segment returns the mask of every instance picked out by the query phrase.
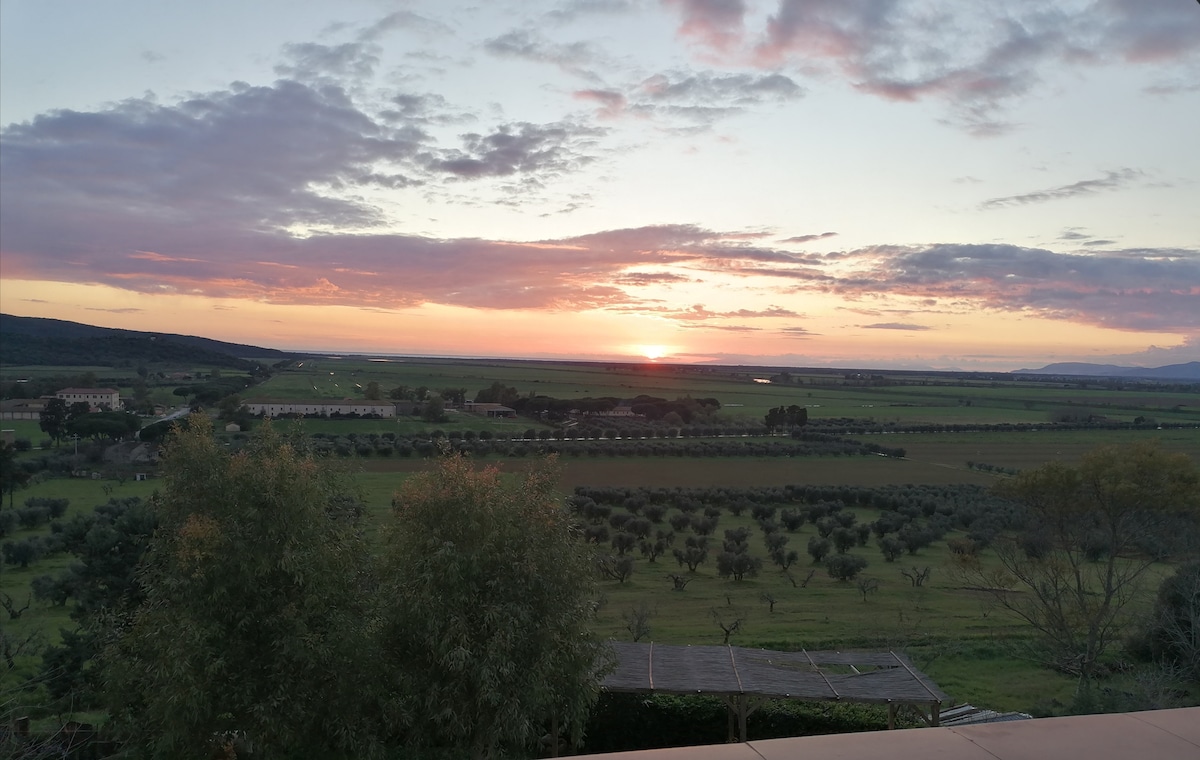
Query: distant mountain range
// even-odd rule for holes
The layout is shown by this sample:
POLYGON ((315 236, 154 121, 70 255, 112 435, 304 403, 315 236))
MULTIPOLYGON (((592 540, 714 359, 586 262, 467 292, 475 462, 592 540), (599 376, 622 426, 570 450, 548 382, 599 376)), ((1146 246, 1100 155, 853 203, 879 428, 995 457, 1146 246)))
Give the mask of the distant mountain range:
POLYGON ((1200 362, 1194 361, 1186 363, 1169 365, 1154 368, 1128 367, 1113 365, 1070 362, 1051 364, 1039 369, 1025 369, 1017 370, 1010 374, 1048 375, 1078 377, 1101 377, 1167 380, 1200 381, 1200 362))
POLYGON ((268 348, 223 342, 200 337, 99 327, 62 320, 26 317, 0 314, 0 362, 7 365, 106 366, 159 363, 249 369, 253 360, 277 361, 299 355, 268 348))

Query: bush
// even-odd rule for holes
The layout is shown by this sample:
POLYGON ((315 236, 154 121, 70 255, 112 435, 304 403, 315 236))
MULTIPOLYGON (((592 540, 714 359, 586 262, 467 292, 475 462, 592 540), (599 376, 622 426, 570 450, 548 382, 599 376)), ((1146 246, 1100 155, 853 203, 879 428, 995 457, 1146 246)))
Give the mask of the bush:
POLYGON ((1200 681, 1200 642, 1197 638, 1197 632, 1200 628, 1200 563, 1194 562, 1178 568, 1175 574, 1165 579, 1158 589, 1156 608, 1146 633, 1152 653, 1156 658, 1168 662, 1185 670, 1191 679, 1200 681))
POLYGON ((828 555, 832 548, 832 544, 829 540, 815 536, 811 536, 808 542, 807 549, 808 553, 812 556, 814 564, 820 563, 828 555))
POLYGON ((717 568, 719 577, 732 578, 736 581, 741 581, 747 575, 753 577, 757 575, 761 568, 762 562, 761 558, 753 557, 744 552, 736 552, 727 550, 717 555, 717 568))
POLYGON ((69 499, 65 498, 31 497, 25 501, 25 506, 30 508, 45 507, 49 512, 50 517, 53 519, 61 518, 65 513, 69 505, 69 499))
POLYGON ((18 541, 8 541, 0 549, 5 564, 16 565, 22 568, 27 568, 29 564, 38 560, 46 553, 46 547, 42 539, 38 537, 33 537, 18 541))
POLYGON ((824 564, 830 577, 842 582, 852 580, 868 565, 866 559, 860 556, 847 554, 835 554, 825 558, 824 564))
POLYGON ((884 557, 887 562, 893 562, 904 553, 907 548, 905 542, 894 536, 886 536, 878 540, 878 545, 884 557))
POLYGON ((857 542, 857 539, 854 531, 843 527, 838 527, 832 531, 830 538, 832 539, 834 546, 839 554, 844 554, 854 547, 857 542))
POLYGON ((49 508, 42 506, 20 508, 16 510, 17 518, 22 528, 29 529, 35 528, 49 521, 50 517, 50 512, 49 508))

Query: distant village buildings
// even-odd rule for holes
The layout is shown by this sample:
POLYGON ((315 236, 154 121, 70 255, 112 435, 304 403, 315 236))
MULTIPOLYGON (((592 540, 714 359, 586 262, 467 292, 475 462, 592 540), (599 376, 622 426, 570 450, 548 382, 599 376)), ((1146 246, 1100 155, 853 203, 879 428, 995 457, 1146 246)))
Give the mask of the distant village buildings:
POLYGON ((111 410, 119 410, 121 406, 119 390, 110 388, 67 388, 56 392, 55 397, 64 400, 68 405, 80 402, 86 402, 94 411, 104 406, 111 410))
POLYGON ((39 420, 41 412, 45 409, 46 399, 15 399, 0 401, 0 420, 39 420))
POLYGON ((56 392, 53 396, 45 396, 35 399, 11 399, 0 402, 0 420, 39 420, 49 400, 55 398, 61 399, 69 406, 75 403, 87 403, 91 412, 106 410, 119 411, 122 407, 119 390, 110 388, 66 388, 56 392))
POLYGON ((498 403, 486 403, 482 402, 466 401, 462 406, 463 411, 492 418, 511 418, 516 416, 515 410, 511 408, 498 403))

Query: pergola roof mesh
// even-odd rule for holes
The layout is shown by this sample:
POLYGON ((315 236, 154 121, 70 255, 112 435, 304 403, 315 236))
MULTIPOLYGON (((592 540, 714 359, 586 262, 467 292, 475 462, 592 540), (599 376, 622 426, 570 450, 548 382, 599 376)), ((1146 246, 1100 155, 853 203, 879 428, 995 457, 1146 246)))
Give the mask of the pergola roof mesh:
POLYGON ((613 692, 656 692, 676 694, 752 695, 765 697, 876 703, 938 704, 950 698, 903 656, 894 652, 874 653, 846 652, 787 652, 726 646, 681 646, 620 642, 611 642, 618 665, 604 680, 603 687, 613 692))

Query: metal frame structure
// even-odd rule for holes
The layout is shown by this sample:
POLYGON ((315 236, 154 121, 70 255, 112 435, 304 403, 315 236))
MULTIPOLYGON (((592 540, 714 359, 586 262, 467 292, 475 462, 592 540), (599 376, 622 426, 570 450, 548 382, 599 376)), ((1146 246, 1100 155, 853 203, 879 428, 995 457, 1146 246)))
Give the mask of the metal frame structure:
POLYGON ((940 706, 950 698, 904 656, 893 652, 776 651, 727 646, 685 646, 619 642, 610 642, 616 657, 616 667, 604 680, 603 689, 613 692, 716 696, 723 700, 729 711, 729 741, 747 741, 746 719, 768 699, 796 699, 812 701, 836 701, 888 705, 888 728, 894 728, 897 710, 906 707, 914 710, 927 725, 939 726, 940 706))

